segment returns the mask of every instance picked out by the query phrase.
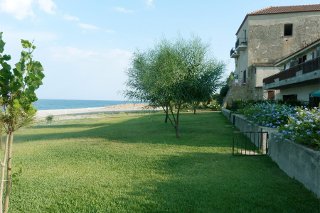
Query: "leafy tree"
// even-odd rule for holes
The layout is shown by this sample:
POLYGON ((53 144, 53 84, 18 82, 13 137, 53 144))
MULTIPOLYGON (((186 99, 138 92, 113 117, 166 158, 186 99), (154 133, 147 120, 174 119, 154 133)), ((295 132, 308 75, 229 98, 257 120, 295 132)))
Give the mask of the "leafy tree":
POLYGON ((190 40, 180 39, 173 43, 163 40, 152 49, 142 53, 136 52, 133 59, 132 66, 128 71, 129 79, 127 83, 129 89, 125 92, 128 97, 147 101, 152 105, 158 107, 162 107, 166 114, 166 118, 174 127, 177 138, 179 135, 180 113, 183 105, 187 103, 195 103, 193 102, 208 100, 213 92, 218 87, 224 65, 216 60, 207 58, 208 46, 202 43, 200 39, 195 38, 190 40))
POLYGON ((209 46, 201 42, 201 40, 197 38, 189 41, 181 40, 177 43, 177 47, 182 57, 186 71, 187 75, 185 81, 188 83, 186 92, 189 94, 189 103, 193 106, 194 114, 200 102, 207 102, 220 85, 219 81, 221 77, 224 68, 224 64, 213 59, 208 58, 208 52, 209 46))
POLYGON ((30 42, 26 40, 20 40, 23 48, 19 62, 15 64, 13 70, 7 62, 11 59, 10 55, 3 54, 5 43, 2 38, 2 33, 0 33, 0 98, 2 109, 0 112, 0 120, 3 125, 3 129, 7 136, 5 144, 4 153, 1 163, 1 173, 0 196, 0 211, 8 212, 9 206, 9 200, 12 184, 12 148, 14 132, 21 127, 26 125, 32 121, 36 111, 32 104, 37 98, 35 91, 42 84, 42 80, 44 77, 43 68, 40 62, 33 60, 33 52, 36 47, 30 42))

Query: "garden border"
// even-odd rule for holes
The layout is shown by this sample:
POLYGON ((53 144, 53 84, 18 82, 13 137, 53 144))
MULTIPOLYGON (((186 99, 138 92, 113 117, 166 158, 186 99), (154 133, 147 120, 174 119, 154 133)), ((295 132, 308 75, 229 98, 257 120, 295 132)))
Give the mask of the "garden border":
MULTIPOLYGON (((269 134, 269 149, 268 154, 273 161, 276 162, 280 169, 281 169, 289 176, 297 180, 302 183, 305 187, 313 192, 320 198, 320 151, 315 151, 299 144, 293 142, 285 139, 281 140, 275 136, 280 134, 276 129, 259 126, 248 120, 242 115, 234 113, 231 111, 223 108, 222 111, 223 115, 228 118, 230 122, 238 128, 241 132, 248 131, 267 131, 269 134)), ((250 140, 254 143, 256 142, 250 140)))

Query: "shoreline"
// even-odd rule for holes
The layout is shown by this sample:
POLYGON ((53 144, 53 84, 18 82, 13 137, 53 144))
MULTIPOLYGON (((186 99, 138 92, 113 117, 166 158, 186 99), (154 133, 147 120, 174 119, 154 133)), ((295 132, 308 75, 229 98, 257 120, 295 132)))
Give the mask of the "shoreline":
POLYGON ((154 111, 158 111, 159 109, 151 107, 147 104, 143 103, 133 104, 134 103, 130 103, 126 104, 121 104, 102 107, 83 108, 69 109, 62 109, 42 110, 38 110, 35 116, 36 120, 42 120, 46 118, 48 116, 57 116, 60 120, 76 118, 82 118, 97 117, 97 114, 115 113, 115 112, 119 113, 120 112, 135 112, 154 111))

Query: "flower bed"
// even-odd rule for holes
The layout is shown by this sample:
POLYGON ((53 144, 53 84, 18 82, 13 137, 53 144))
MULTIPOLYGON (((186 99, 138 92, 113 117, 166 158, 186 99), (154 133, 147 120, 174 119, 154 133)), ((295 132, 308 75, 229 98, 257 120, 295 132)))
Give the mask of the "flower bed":
POLYGON ((278 128, 281 134, 283 139, 288 139, 292 141, 306 145, 316 150, 320 150, 320 108, 314 108, 312 109, 288 106, 283 104, 279 104, 264 102, 260 103, 254 104, 246 108, 241 111, 246 117, 249 120, 258 125, 266 127, 274 128, 278 128))
POLYGON ((295 108, 293 107, 281 104, 277 104, 266 102, 261 102, 263 103, 259 103, 255 104, 243 109, 242 112, 248 119, 261 126, 263 126, 273 128, 277 128, 287 123, 289 118, 289 116, 293 115, 295 112, 295 108))
POLYGON ((309 109, 305 108, 297 108, 296 114, 289 116, 288 123, 280 127, 279 130, 282 138, 291 140, 311 147, 317 150, 320 150, 320 109, 318 108, 309 109))

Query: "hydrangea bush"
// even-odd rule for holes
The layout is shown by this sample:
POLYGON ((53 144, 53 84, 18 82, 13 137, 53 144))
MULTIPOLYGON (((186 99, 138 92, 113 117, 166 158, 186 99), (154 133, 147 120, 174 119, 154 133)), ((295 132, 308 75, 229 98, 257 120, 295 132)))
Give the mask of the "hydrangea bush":
POLYGON ((269 127, 273 128, 277 128, 285 124, 287 124, 289 117, 295 114, 295 108, 293 107, 281 104, 271 103, 267 102, 263 102, 261 103, 257 103, 243 109, 242 112, 248 119, 261 126, 269 127))
POLYGON ((320 150, 320 108, 306 109, 308 108, 297 108, 294 115, 289 116, 288 123, 283 125, 279 128, 279 132, 280 132, 283 138, 307 145, 319 150, 320 150))

